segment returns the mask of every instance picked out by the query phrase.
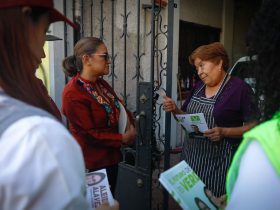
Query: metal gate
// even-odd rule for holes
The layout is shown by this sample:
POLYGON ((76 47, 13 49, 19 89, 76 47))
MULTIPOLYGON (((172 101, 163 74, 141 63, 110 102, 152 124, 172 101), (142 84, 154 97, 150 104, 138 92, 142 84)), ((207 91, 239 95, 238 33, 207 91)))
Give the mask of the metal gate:
POLYGON ((69 46, 82 37, 93 36, 101 38, 105 43, 111 55, 111 72, 108 77, 104 77, 123 98, 128 108, 135 113, 137 129, 137 139, 134 146, 129 148, 123 148, 123 161, 119 165, 119 171, 116 198, 121 203, 121 210, 135 210, 168 209, 168 197, 166 192, 159 198, 152 192, 156 188, 162 189, 158 182, 158 176, 162 170, 169 168, 170 134, 170 114, 163 114, 161 93, 171 95, 172 77, 173 43, 173 30, 174 0, 169 0, 166 6, 167 0, 76 0, 70 1, 64 0, 65 13, 71 13, 75 22, 80 26, 80 30, 73 34, 74 38, 69 35, 69 30, 65 25, 65 53, 69 52, 69 46))

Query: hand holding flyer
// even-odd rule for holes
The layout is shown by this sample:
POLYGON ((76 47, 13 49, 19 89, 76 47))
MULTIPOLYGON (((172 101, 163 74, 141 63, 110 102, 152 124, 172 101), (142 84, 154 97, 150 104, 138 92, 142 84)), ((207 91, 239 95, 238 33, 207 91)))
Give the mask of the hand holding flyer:
POLYGON ((203 113, 197 113, 193 114, 180 114, 176 115, 176 119, 177 118, 179 123, 186 129, 188 133, 195 133, 198 135, 203 135, 203 134, 207 129, 208 131, 208 127, 203 113))
POLYGON ((94 210, 99 206, 104 203, 109 203, 110 206, 114 205, 114 200, 112 194, 110 190, 106 172, 105 168, 100 170, 92 172, 86 174, 87 194, 87 200, 90 205, 90 207, 94 210))
POLYGON ((209 191, 205 186, 205 185, 196 174, 192 169, 185 161, 181 161, 181 162, 164 172, 160 174, 159 180, 164 187, 172 196, 184 210, 206 210, 204 209, 213 210, 217 210, 217 208, 212 201, 209 195, 209 191))

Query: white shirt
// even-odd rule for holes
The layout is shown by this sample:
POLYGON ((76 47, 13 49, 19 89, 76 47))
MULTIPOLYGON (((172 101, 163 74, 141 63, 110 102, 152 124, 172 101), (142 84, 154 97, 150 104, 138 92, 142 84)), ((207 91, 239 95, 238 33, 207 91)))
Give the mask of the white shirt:
POLYGON ((236 181, 231 197, 231 199, 227 206, 227 210, 280 210, 280 180, 279 176, 276 171, 272 166, 259 143, 254 140, 248 147, 242 158, 240 165, 238 178, 236 181))
POLYGON ((10 126, 0 137, 0 210, 71 210, 78 209, 80 210, 89 209, 85 197, 85 170, 83 158, 80 148, 63 125, 50 118, 37 116, 32 116, 21 119, 10 126))

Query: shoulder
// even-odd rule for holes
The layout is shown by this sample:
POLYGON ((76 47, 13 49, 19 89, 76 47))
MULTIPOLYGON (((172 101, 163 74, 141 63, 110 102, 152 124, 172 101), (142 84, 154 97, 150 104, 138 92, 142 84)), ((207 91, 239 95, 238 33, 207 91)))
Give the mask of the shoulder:
POLYGON ((56 154, 59 150, 63 150, 63 153, 68 154, 67 148, 76 151, 78 155, 80 152, 79 146, 77 145, 75 141, 63 125, 59 122, 55 120, 48 117, 34 116, 30 116, 21 119, 10 125, 6 131, 2 134, 1 139, 1 144, 9 145, 12 147, 16 145, 28 146, 28 150, 37 149, 41 148, 45 146, 49 150, 50 154, 56 154), (59 146, 65 146, 63 147, 59 146))
POLYGON ((238 98, 243 98, 249 96, 253 94, 253 92, 250 86, 245 82, 239 78, 234 76, 231 76, 224 88, 221 95, 222 95, 223 98, 226 97, 230 98, 235 97, 236 101, 237 99, 238 98))
POLYGON ((5 149, 5 154, 1 155, 0 165, 9 162, 10 163, 5 170, 9 170, 10 168, 12 174, 21 174, 29 171, 39 172, 38 170, 43 170, 40 172, 48 171, 56 171, 56 173, 64 176, 73 169, 77 170, 77 172, 70 172, 74 174, 84 170, 84 163, 82 153, 80 147, 63 125, 59 122, 48 117, 33 116, 31 117, 26 117, 19 120, 14 123, 4 132, 0 138, 0 143, 5 149), (25 167, 25 171, 20 171, 25 167), (69 167, 69 163, 71 163, 71 167, 69 167))
POLYGON ((10 204, 9 202, 19 196, 20 203, 20 193, 25 193, 25 201, 26 205, 33 203, 35 207, 29 209, 37 209, 36 205, 40 206, 45 209, 42 204, 51 200, 54 202, 48 206, 52 209, 63 209, 63 205, 66 203, 74 202, 74 198, 83 202, 81 191, 84 186, 84 163, 80 147, 62 124, 48 117, 33 116, 20 119, 10 126, 3 134, 0 138, 0 146, 3 150, 0 161, 0 170, 6 172, 0 174, 0 178, 1 192, 6 197, 7 206, 11 205, 11 209, 17 209, 12 207, 17 206, 17 203, 10 204), (14 190, 12 195, 8 194, 10 187, 14 190), (6 180, 3 183, 1 180, 6 180), (36 203, 34 200, 36 197, 36 203))
POLYGON ((280 179, 260 144, 256 141, 252 141, 248 146, 241 159, 238 177, 234 186, 231 198, 226 209, 277 209, 275 207, 280 205, 280 202, 278 198, 280 193, 280 179))
POLYGON ((247 170, 249 165, 249 168, 255 168, 256 164, 254 164, 256 159, 258 160, 258 164, 256 168, 256 170, 262 170, 261 168, 270 166, 271 165, 262 147, 258 141, 254 140, 250 142, 241 158, 241 165, 240 170, 247 170))
POLYGON ((248 85, 245 81, 244 81, 238 77, 234 76, 231 76, 228 82, 229 86, 231 86, 233 88, 241 90, 248 89, 246 90, 250 89, 249 83, 248 85))
POLYGON ((74 77, 72 79, 68 81, 64 88, 64 92, 70 91, 76 88, 77 84, 77 79, 78 78, 74 77))
POLYGON ((82 95, 84 95, 84 90, 83 92, 81 86, 78 85, 77 81, 77 77, 73 77, 65 86, 63 90, 63 91, 62 95, 63 99, 70 98, 74 98, 78 97, 78 98, 82 95))

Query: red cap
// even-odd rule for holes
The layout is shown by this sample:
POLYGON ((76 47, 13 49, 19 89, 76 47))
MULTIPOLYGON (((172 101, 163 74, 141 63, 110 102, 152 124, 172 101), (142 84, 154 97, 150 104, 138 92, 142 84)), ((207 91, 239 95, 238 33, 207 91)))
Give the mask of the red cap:
POLYGON ((18 6, 43 7, 48 9, 49 11, 49 19, 50 23, 56 22, 59 21, 63 21, 67 23, 72 26, 72 27, 77 28, 77 26, 65 16, 59 12, 59 11, 54 8, 53 0, 0 0, 0 9, 5 8, 18 7, 18 6))

